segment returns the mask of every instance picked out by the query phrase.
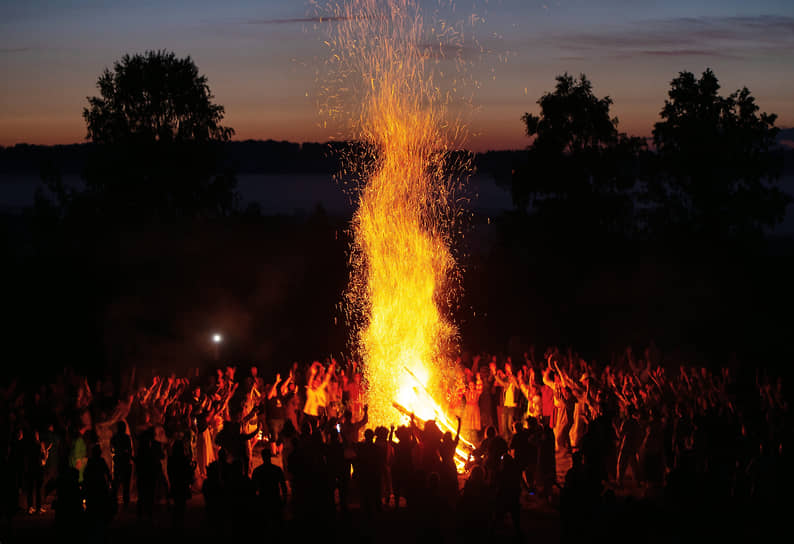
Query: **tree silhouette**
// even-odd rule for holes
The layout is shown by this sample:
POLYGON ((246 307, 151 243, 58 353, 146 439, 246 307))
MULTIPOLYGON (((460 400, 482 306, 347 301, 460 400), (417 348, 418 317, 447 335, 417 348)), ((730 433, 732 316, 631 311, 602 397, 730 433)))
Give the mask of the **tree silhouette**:
POLYGON ((770 227, 782 220, 789 198, 774 185, 780 173, 780 155, 773 150, 778 129, 774 126, 776 114, 759 113, 759 107, 746 87, 725 97, 719 95, 719 83, 714 73, 708 68, 698 80, 691 72, 682 72, 673 80, 660 116, 662 120, 654 125, 653 137, 658 154, 660 172, 649 186, 650 200, 656 204, 653 222, 655 228, 718 238, 753 236, 761 234, 764 227, 770 227))
POLYGON ((228 141, 233 134, 233 129, 221 126, 225 108, 212 102, 213 97, 208 86, 206 77, 199 75, 198 69, 190 57, 178 58, 173 52, 156 51, 132 56, 126 55, 114 65, 113 72, 106 68, 97 83, 101 96, 88 98, 89 106, 82 111, 87 125, 89 139, 96 143, 109 144, 143 141, 180 142, 195 142, 228 141))
POLYGON ((516 171, 513 177, 513 201, 518 208, 524 210, 531 205, 545 226, 562 235, 569 229, 573 235, 583 227, 601 232, 622 234, 633 229, 633 204, 631 192, 637 180, 637 156, 644 147, 644 141, 618 132, 618 119, 609 116, 612 101, 609 97, 599 98, 594 95, 591 82, 583 74, 577 79, 566 73, 557 77, 555 90, 544 94, 538 101, 541 111, 539 116, 527 113, 522 117, 528 137, 535 138, 530 147, 526 167, 516 171))
MULTIPOLYGON (((236 179, 222 165, 222 144, 231 138, 234 129, 222 126, 224 107, 214 103, 205 75, 201 75, 190 57, 178 58, 171 52, 151 51, 144 54, 126 55, 110 69, 105 69, 97 81, 99 96, 90 97, 83 114, 87 127, 87 138, 95 144, 84 171, 85 190, 71 192, 58 198, 71 214, 94 216, 107 221, 139 222, 155 219, 167 220, 182 217, 205 217, 228 214, 236 205, 236 179)), ((63 187, 52 185, 57 191, 63 187)))

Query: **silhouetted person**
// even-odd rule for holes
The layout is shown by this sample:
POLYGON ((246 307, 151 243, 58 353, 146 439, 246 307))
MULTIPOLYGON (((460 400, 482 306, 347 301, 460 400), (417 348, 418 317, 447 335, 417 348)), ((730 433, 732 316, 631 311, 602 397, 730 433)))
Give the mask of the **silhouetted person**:
POLYGON ((241 461, 230 457, 222 450, 218 459, 209 465, 207 469, 207 476, 202 489, 205 499, 205 503, 211 528, 216 532, 215 536, 230 540, 240 536, 251 525, 255 510, 256 495, 252 482, 243 472, 241 461))
MULTIPOLYGON (((346 446, 341 431, 341 426, 335 419, 328 422, 326 450, 326 458, 327 462, 329 479, 331 480, 331 493, 334 489, 338 489, 340 509, 343 512, 347 511, 350 474, 350 462, 346 457, 346 446)), ((263 449, 262 454, 264 459, 267 452, 263 449)))
POLYGON ((381 480, 385 459, 382 458, 380 449, 374 442, 375 436, 373 430, 367 429, 364 434, 364 439, 358 446, 357 451, 356 474, 360 497, 361 508, 365 515, 371 516, 382 508, 382 504, 380 495, 381 489, 381 480))
POLYGON ((619 451, 617 481, 618 485, 622 485, 628 468, 631 467, 634 480, 638 483, 641 478, 638 457, 639 449, 642 443, 644 434, 643 430, 639 422, 639 417, 636 410, 633 406, 629 406, 628 411, 628 416, 623 422, 620 429, 621 443, 619 451))
POLYGON ((442 444, 443 434, 433 419, 426 422, 423 429, 419 431, 412 417, 412 426, 420 444, 421 460, 421 469, 427 474, 438 473, 441 469, 441 460, 440 449, 442 444))
MULTIPOLYGON (((522 479, 528 486, 532 480, 526 478, 531 459, 534 453, 533 466, 537 456, 537 451, 531 448, 530 439, 530 431, 524 427, 520 419, 515 422, 515 432, 509 444, 509 449, 513 451, 514 458, 519 470, 522 475, 522 479)), ((531 477, 532 471, 529 477, 531 477)))
POLYGON ((186 453, 185 448, 185 443, 181 440, 176 440, 173 445, 171 455, 168 459, 168 474, 170 486, 170 493, 173 500, 174 509, 173 512, 173 523, 175 527, 182 527, 184 524, 185 506, 187 501, 191 495, 190 489, 193 482, 193 478, 194 468, 190 458, 186 453))
POLYGON ((589 465, 597 473, 599 481, 608 481, 614 479, 617 463, 616 438, 611 415, 604 404, 602 408, 602 413, 591 422, 581 442, 581 449, 589 465))
POLYGON ((421 497, 421 508, 419 512, 418 541, 437 544, 445 541, 446 530, 449 525, 451 510, 448 500, 444 493, 440 475, 434 471, 427 478, 421 497))
POLYGON ((282 469, 272 463, 272 451, 270 447, 264 447, 261 452, 263 463, 253 471, 252 478, 257 498, 259 515, 264 515, 265 521, 264 525, 269 535, 277 537, 281 534, 283 519, 283 512, 287 498, 287 489, 285 477, 282 469))
POLYGON ((664 429, 663 422, 657 413, 652 411, 650 417, 646 434, 645 439, 642 445, 640 456, 642 463, 642 471, 644 480, 651 485, 662 486, 664 482, 665 467, 664 436, 664 429))
POLYGON ((368 423, 368 405, 363 406, 363 415, 361 420, 353 422, 353 414, 351 410, 346 410, 343 415, 342 420, 340 423, 340 431, 345 444, 349 446, 354 445, 359 442, 360 430, 368 423))
POLYGON ((503 522, 505 514, 510 514, 516 537, 520 537, 521 533, 520 522, 521 473, 518 466, 512 456, 506 453, 500 456, 500 460, 495 479, 496 489, 496 523, 503 522))
POLYGON ((258 434, 260 427, 249 433, 243 433, 242 428, 244 423, 242 411, 238 410, 232 417, 232 420, 224 422, 223 428, 216 437, 215 442, 226 452, 228 461, 236 460, 240 461, 241 469, 247 477, 250 462, 247 445, 248 441, 258 434))
POLYGON ((10 487, 13 491, 13 504, 10 505, 11 514, 15 513, 20 507, 20 498, 22 493, 25 488, 26 459, 28 451, 28 443, 25 432, 21 426, 15 432, 9 448, 8 461, 9 473, 11 478, 10 487))
POLYGON ((55 522, 60 534, 66 537, 67 541, 78 529, 83 512, 81 491, 79 481, 79 471, 71 466, 65 458, 60 465, 59 472, 55 482, 56 498, 53 504, 55 512, 55 522))
POLYGON ((42 493, 44 473, 44 468, 49 453, 40 439, 39 431, 34 429, 27 443, 27 449, 25 461, 25 474, 27 497, 28 514, 32 514, 36 512, 43 512, 42 507, 42 493))
POLYGON ((112 497, 114 501, 118 501, 118 490, 122 490, 123 505, 126 509, 130 502, 130 484, 132 472, 132 464, 133 454, 132 441, 127 429, 127 424, 123 421, 119 421, 116 428, 116 432, 111 439, 111 449, 113 465, 112 497))
POLYGON ((413 490, 414 486, 413 477, 414 470, 413 463, 413 459, 414 451, 417 446, 411 431, 408 427, 402 426, 396 430, 396 436, 399 441, 393 444, 394 452, 391 469, 395 508, 399 507, 400 497, 404 497, 408 506, 414 495, 413 490))
POLYGON ((7 430, 0 426, 0 430, 3 434, 0 437, 0 468, 0 523, 5 519, 10 522, 18 507, 18 493, 13 490, 13 482, 15 478, 12 474, 10 465, 7 458, 8 442, 7 430))
POLYGON ((391 453, 390 446, 390 437, 393 431, 391 431, 382 425, 375 428, 375 439, 374 443, 377 448, 378 454, 378 465, 380 472, 380 478, 379 505, 389 505, 391 498, 391 478, 389 462, 391 453))
POLYGON ((673 519, 677 522, 678 526, 685 530, 690 527, 695 527, 702 523, 703 497, 704 484, 702 475, 697 472, 697 458, 694 452, 687 450, 681 453, 678 466, 673 469, 668 476, 664 494, 665 500, 673 519))
POLYGON ((554 485, 556 482, 556 461, 555 444, 556 440, 552 426, 543 424, 541 427, 538 437, 538 458, 536 476, 536 482, 543 497, 550 499, 552 495, 554 485))
POLYGON ((508 445, 504 438, 500 435, 496 435, 493 440, 488 443, 488 448, 485 459, 484 465, 486 469, 486 475, 487 479, 490 483, 494 483, 502 460, 508 451, 508 445))
POLYGON ((572 468, 567 472, 560 500, 562 536, 562 540, 566 542, 580 542, 586 535, 592 521, 594 511, 599 501, 601 488, 600 481, 596 479, 598 473, 584 464, 583 455, 579 452, 574 452, 572 456, 572 468))
POLYGON ((55 431, 55 424, 49 423, 41 436, 46 458, 43 469, 43 479, 44 483, 43 487, 42 508, 46 510, 46 505, 49 495, 55 488, 58 475, 58 467, 62 457, 61 444, 60 438, 55 431))
POLYGON ((208 522, 216 537, 221 535, 223 524, 224 519, 223 514, 223 490, 224 481, 222 473, 222 463, 217 460, 208 465, 206 471, 206 477, 202 485, 202 489, 208 522))
POLYGON ((481 421, 481 427, 486 430, 488 427, 498 425, 496 414, 496 401, 498 398, 495 387, 495 371, 491 371, 490 366, 485 366, 480 369, 480 373, 483 384, 482 392, 478 399, 481 421))
POLYGON ((464 542, 482 544, 486 539, 491 529, 492 507, 493 503, 490 490, 485 481, 485 470, 480 466, 475 466, 471 471, 469 478, 464 485, 463 492, 458 505, 458 511, 459 525, 464 542))
POLYGON ((455 453, 459 442, 461 425, 461 418, 457 417, 458 422, 456 435, 453 439, 452 432, 446 432, 439 446, 439 452, 441 460, 439 475, 441 479, 441 485, 442 491, 451 505, 457 500, 458 492, 457 467, 455 461, 455 453))
POLYGON ((137 507, 139 520, 145 518, 151 520, 154 507, 157 478, 161 471, 162 451, 159 444, 154 439, 154 428, 148 428, 141 433, 138 440, 138 447, 135 458, 137 482, 138 502, 137 507))
POLYGON ((105 528, 112 515, 114 505, 110 497, 111 483, 110 471, 102 455, 101 447, 97 444, 92 447, 91 456, 86 464, 83 483, 86 509, 85 514, 91 528, 95 533, 97 541, 103 541, 105 528))
POLYGON ((480 459, 485 457, 490 446, 490 444, 494 439, 497 433, 496 427, 490 426, 485 429, 484 433, 484 437, 480 444, 474 451, 472 454, 476 459, 480 459))

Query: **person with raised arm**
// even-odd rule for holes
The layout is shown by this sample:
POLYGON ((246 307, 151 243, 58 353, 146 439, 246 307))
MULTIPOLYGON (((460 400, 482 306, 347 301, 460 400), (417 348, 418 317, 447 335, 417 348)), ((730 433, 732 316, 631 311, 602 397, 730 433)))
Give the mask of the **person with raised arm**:
POLYGON ((535 374, 533 368, 527 368, 526 374, 520 369, 518 376, 517 383, 521 392, 527 400, 527 408, 523 419, 530 417, 537 419, 541 419, 542 409, 542 400, 540 388, 536 385, 535 374))
POLYGON ((278 443, 280 435, 285 423, 285 418, 284 395, 282 391, 286 392, 284 386, 290 378, 289 378, 282 383, 281 375, 277 373, 274 383, 266 389, 265 408, 266 423, 271 442, 278 443))
POLYGON ((304 415, 315 427, 321 415, 324 415, 327 398, 327 387, 332 377, 335 366, 335 361, 331 362, 327 370, 323 373, 323 367, 319 362, 315 361, 309 370, 309 378, 306 387, 306 400, 303 411, 304 415))
POLYGON ((509 356, 505 364, 504 371, 498 370, 496 373, 495 381, 502 389, 502 410, 500 424, 500 433, 503 437, 507 437, 511 432, 516 415, 517 404, 516 391, 518 389, 516 378, 512 371, 512 366, 509 356))
POLYGON ((479 440, 482 430, 482 424, 479 400, 483 390, 483 383, 479 373, 470 371, 466 371, 466 378, 467 382, 464 396, 465 400, 465 405, 463 415, 463 428, 467 438, 473 442, 479 440))

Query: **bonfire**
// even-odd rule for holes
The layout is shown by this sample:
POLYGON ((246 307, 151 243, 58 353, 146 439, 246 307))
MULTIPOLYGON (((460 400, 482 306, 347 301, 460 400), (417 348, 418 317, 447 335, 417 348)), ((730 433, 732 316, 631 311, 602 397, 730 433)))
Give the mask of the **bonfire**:
MULTIPOLYGON (((455 433, 458 423, 449 415, 445 400, 453 378, 452 358, 457 346, 457 329, 447 315, 450 301, 455 297, 452 280, 457 268, 450 246, 456 211, 452 203, 453 189, 466 165, 454 159, 463 142, 464 126, 449 114, 450 93, 442 90, 439 79, 444 63, 438 52, 449 50, 450 31, 440 34, 426 27, 420 8, 412 0, 350 0, 337 6, 334 18, 334 33, 329 42, 336 75, 337 92, 344 97, 334 111, 349 113, 355 140, 362 143, 365 150, 352 156, 346 170, 358 173, 362 181, 356 194, 357 208, 352 223, 351 280, 346 299, 350 317, 353 344, 363 360, 371 425, 387 425, 413 414, 420 423, 433 419, 440 428, 455 433)), ((461 468, 474 446, 462 439, 456 456, 461 468)))

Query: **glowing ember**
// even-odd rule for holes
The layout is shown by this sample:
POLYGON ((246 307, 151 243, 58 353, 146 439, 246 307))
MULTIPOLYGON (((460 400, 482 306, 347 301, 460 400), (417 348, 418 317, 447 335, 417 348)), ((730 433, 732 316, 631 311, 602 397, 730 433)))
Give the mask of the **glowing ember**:
POLYGON ((351 101, 358 105, 353 123, 356 139, 366 144, 366 160, 359 157, 350 165, 367 181, 358 193, 358 208, 353 220, 354 243, 351 261, 353 268, 349 302, 355 333, 354 339, 363 359, 367 381, 371 423, 385 425, 398 421, 408 412, 424 420, 435 419, 441 428, 454 431, 456 427, 438 401, 446 399, 450 354, 455 345, 456 329, 443 313, 450 293, 449 279, 456 266, 449 248, 450 219, 454 213, 449 203, 454 178, 450 173, 451 153, 461 141, 461 125, 448 117, 449 95, 441 90, 436 75, 441 65, 438 33, 429 35, 418 7, 411 0, 351 0, 338 7, 335 14, 336 34, 330 43, 333 61, 341 75, 337 86, 353 93, 354 97, 335 111, 349 110, 351 101))

